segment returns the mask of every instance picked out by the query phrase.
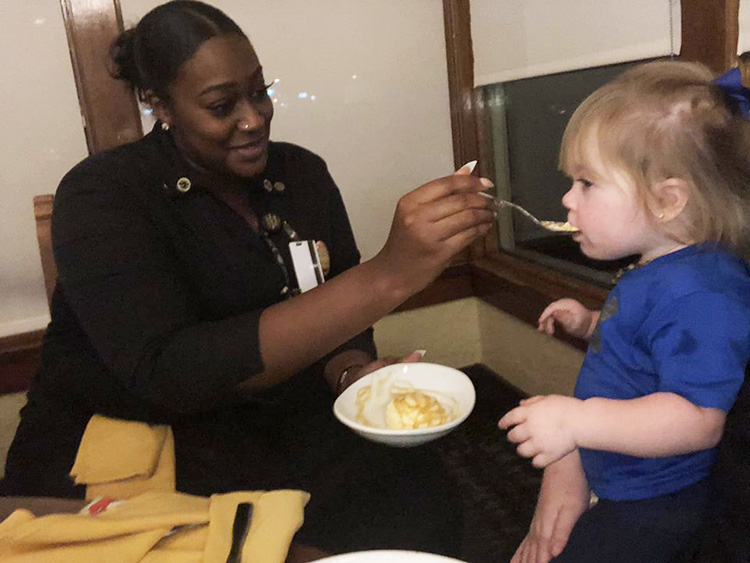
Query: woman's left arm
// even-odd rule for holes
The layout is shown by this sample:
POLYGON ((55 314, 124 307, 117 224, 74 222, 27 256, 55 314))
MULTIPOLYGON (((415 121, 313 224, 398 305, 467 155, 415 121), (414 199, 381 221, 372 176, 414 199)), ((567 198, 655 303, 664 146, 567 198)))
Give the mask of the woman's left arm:
POLYGON ((699 407, 677 394, 661 392, 630 400, 617 400, 598 398, 583 400, 556 395, 532 397, 504 416, 499 423, 501 428, 515 427, 508 433, 508 439, 518 444, 518 455, 532 458, 535 466, 544 467, 579 447, 619 453, 641 457, 663 457, 688 453, 714 447, 721 438, 726 413, 722 409, 699 407))

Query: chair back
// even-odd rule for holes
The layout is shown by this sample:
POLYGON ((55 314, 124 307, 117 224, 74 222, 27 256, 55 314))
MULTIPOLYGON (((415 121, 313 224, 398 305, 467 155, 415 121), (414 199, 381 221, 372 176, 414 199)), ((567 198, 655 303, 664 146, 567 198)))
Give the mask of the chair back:
POLYGON ((33 199, 33 203, 36 226, 37 237, 48 303, 51 303, 52 295, 56 284, 57 272, 52 246, 51 235, 51 219, 54 195, 50 194, 35 196, 33 199))

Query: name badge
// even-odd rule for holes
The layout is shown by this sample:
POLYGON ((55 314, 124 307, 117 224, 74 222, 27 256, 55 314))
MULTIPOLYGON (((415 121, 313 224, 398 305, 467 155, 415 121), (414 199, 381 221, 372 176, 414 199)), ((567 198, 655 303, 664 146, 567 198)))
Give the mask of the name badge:
POLYGON ((294 241, 289 243, 289 248, 293 264, 295 275, 297 279, 300 291, 303 292, 310 290, 325 281, 315 241, 311 240, 304 240, 302 241, 294 241))

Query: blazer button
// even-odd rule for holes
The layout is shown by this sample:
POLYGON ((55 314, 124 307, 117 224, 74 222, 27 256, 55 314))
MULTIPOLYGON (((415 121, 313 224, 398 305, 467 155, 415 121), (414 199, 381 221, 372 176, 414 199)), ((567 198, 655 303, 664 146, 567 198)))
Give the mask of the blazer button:
POLYGON ((264 229, 270 234, 274 234, 280 230, 282 226, 282 221, 278 214, 272 213, 268 213, 263 216, 261 221, 264 229))
POLYGON ((182 193, 186 193, 190 190, 192 185, 190 180, 186 177, 182 177, 178 179, 176 185, 176 189, 182 193))

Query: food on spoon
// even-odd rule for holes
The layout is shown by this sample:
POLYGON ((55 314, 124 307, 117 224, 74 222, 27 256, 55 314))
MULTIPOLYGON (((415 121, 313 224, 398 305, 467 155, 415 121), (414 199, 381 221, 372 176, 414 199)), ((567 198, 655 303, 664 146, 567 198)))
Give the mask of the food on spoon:
POLYGON ((542 220, 540 222, 542 226, 550 230, 561 232, 577 232, 579 231, 578 227, 574 226, 569 222, 560 222, 554 221, 542 220))
POLYGON ((437 399, 420 391, 412 391, 399 394, 386 406, 386 424, 389 429, 398 430, 428 428, 445 424, 454 418, 437 399))

